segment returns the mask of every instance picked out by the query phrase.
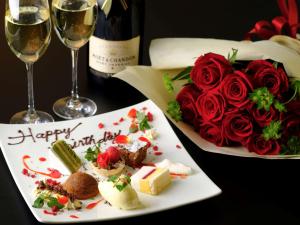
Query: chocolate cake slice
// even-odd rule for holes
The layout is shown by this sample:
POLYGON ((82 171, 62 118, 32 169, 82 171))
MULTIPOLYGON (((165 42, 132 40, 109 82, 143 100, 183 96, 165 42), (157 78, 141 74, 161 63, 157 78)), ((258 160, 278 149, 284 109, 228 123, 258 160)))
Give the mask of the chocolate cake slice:
POLYGON ((120 147, 119 150, 121 154, 123 159, 125 160, 125 164, 131 167, 135 168, 140 166, 146 157, 147 156, 147 152, 148 146, 146 145, 144 146, 139 148, 133 151, 129 149, 128 149, 123 146, 120 147))

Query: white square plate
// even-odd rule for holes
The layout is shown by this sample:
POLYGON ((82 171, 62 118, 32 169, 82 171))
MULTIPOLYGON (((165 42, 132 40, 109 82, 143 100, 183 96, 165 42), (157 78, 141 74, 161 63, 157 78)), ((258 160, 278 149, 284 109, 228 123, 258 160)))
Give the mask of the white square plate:
MULTIPOLYGON (((184 148, 170 126, 164 115, 161 111, 152 101, 149 100, 136 105, 115 111, 93 117, 47 124, 33 125, 16 125, 0 124, 0 139, 1 149, 14 179, 28 206, 38 221, 48 223, 69 223, 108 220, 136 216, 161 211, 210 198, 221 193, 221 191, 207 176, 199 167, 184 148), (160 136, 152 142, 153 146, 158 146, 161 155, 156 155, 152 147, 149 150, 146 161, 158 162, 166 158, 172 161, 182 163, 192 168, 193 174, 184 179, 177 178, 173 180, 172 185, 158 196, 150 196, 142 193, 138 193, 140 200, 143 204, 144 208, 128 211, 123 211, 110 206, 101 202, 94 209, 87 209, 84 207, 79 211, 74 210, 61 212, 55 216, 45 214, 43 209, 38 209, 31 207, 36 197, 32 194, 36 185, 35 181, 46 179, 43 175, 35 174, 35 178, 25 176, 22 172, 24 168, 23 163, 23 158, 26 154, 31 157, 27 162, 35 170, 47 172, 49 168, 57 168, 51 159, 49 154, 51 143, 58 139, 64 139, 72 146, 75 142, 81 145, 73 150, 83 159, 85 150, 90 146, 85 144, 92 139, 96 141, 103 139, 104 133, 108 131, 114 133, 128 134, 128 129, 132 120, 126 116, 131 108, 135 108, 138 110, 144 110, 153 114, 154 119, 151 125, 160 136), (103 124, 104 128, 99 128, 99 123, 103 124), (125 120, 120 122, 121 117, 125 120)), ((84 206, 93 201, 98 199, 83 201, 84 206)), ((67 177, 63 177, 58 180, 63 181, 67 177)), ((144 135, 141 131, 139 135, 144 135)))

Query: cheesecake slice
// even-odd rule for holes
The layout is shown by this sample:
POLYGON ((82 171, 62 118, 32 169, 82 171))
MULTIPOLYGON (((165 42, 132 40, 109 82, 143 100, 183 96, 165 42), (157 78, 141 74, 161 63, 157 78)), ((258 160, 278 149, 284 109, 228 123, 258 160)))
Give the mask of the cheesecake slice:
POLYGON ((145 194, 157 195, 165 189, 171 182, 171 177, 168 169, 163 168, 159 168, 148 166, 143 166, 140 170, 131 177, 131 182, 134 189, 140 192, 147 193, 145 194))

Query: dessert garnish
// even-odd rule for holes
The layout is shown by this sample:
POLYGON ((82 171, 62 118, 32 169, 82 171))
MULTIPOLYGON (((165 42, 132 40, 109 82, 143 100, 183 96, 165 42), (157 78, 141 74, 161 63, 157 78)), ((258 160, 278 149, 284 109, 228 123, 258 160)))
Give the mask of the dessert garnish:
POLYGON ((85 155, 85 159, 89 161, 94 162, 97 160, 98 155, 101 151, 100 150, 100 145, 98 144, 94 145, 93 147, 89 147, 86 151, 85 155))
POLYGON ((67 192, 60 183, 54 180, 50 179, 46 179, 45 181, 39 181, 35 193, 37 197, 34 202, 33 207, 37 208, 41 208, 46 204, 48 207, 52 209, 52 213, 55 213, 62 209, 81 209, 82 207, 82 202, 77 199, 76 198, 73 194, 67 192))
POLYGON ((137 110, 134 108, 130 109, 130 110, 127 115, 128 117, 133 119, 137 117, 136 116, 137 110))
POLYGON ((119 176, 113 175, 115 176, 110 176, 108 179, 109 182, 113 182, 114 183, 114 187, 115 187, 120 191, 122 191, 127 185, 131 183, 131 178, 128 176, 119 176))
POLYGON ((73 195, 75 198, 80 200, 84 200, 95 197, 99 194, 98 188, 98 184, 94 177, 86 173, 81 172, 77 172, 73 174, 62 184, 64 190, 68 193, 73 195))
POLYGON ((69 145, 63 140, 57 140, 52 146, 52 151, 63 163, 68 169, 71 173, 78 171, 82 164, 81 160, 69 145))
POLYGON ((171 182, 171 177, 168 169, 163 168, 159 168, 148 166, 144 166, 131 177, 132 185, 136 190, 144 193, 153 195, 157 195, 165 189, 171 182))
POLYGON ((108 178, 108 180, 101 182, 99 182, 98 187, 101 194, 104 199, 110 204, 115 207, 125 210, 129 210, 139 208, 141 207, 141 204, 138 198, 136 191, 132 188, 130 183, 131 181, 130 177, 123 175, 119 175, 121 176, 112 176, 108 178))
MULTIPOLYGON (((139 130, 143 131, 146 130, 151 129, 151 125, 150 127, 148 117, 144 112, 140 112, 138 111, 137 110, 136 115, 137 122, 139 126, 139 130)), ((150 118, 153 120, 153 117, 150 118)))
POLYGON ((27 165, 27 160, 31 158, 32 157, 28 155, 24 155, 22 159, 23 159, 23 166, 24 166, 26 170, 22 169, 24 170, 22 171, 24 175, 27 174, 28 171, 30 171, 36 174, 40 174, 41 175, 50 177, 56 179, 60 178, 62 175, 58 170, 50 168, 48 168, 49 173, 47 173, 35 170, 30 168, 28 164, 27 165))
POLYGON ((153 114, 149 112, 146 115, 145 112, 136 110, 137 109, 132 108, 128 113, 128 117, 132 119, 132 122, 129 128, 129 133, 136 133, 138 130, 143 131, 150 129, 151 129, 151 127, 149 123, 153 121, 153 114))
POLYGON ((131 141, 129 137, 125 135, 119 135, 115 137, 114 142, 117 144, 129 144, 131 141))
POLYGON ((89 161, 90 161, 95 171, 101 175, 105 176, 109 176, 116 175, 121 173, 125 166, 125 162, 121 156, 121 152, 116 147, 112 146, 106 149, 106 151, 102 153, 100 150, 99 146, 96 146, 92 148, 89 148, 86 152, 85 158, 89 161))

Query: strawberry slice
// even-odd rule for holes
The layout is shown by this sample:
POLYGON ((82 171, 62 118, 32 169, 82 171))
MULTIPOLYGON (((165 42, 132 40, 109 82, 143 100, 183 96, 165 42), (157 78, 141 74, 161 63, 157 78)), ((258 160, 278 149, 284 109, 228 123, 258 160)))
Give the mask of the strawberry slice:
POLYGON ((105 152, 106 153, 102 153, 98 154, 97 161, 97 163, 99 167, 104 169, 108 168, 109 164, 109 157, 107 153, 105 152))
POLYGON ((110 146, 111 147, 107 148, 105 152, 108 156, 109 160, 111 163, 115 163, 119 161, 120 159, 120 153, 118 149, 116 147, 110 146))
POLYGON ((120 144, 128 144, 130 141, 129 137, 125 135, 119 135, 115 138, 114 142, 115 140, 115 143, 120 144))
POLYGON ((64 196, 60 196, 62 197, 58 197, 57 201, 58 199, 58 203, 62 204, 60 205, 65 205, 68 201, 68 197, 64 196))
POLYGON ((137 110, 133 108, 128 112, 128 117, 132 118, 136 118, 136 116, 137 110))

